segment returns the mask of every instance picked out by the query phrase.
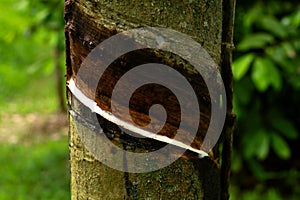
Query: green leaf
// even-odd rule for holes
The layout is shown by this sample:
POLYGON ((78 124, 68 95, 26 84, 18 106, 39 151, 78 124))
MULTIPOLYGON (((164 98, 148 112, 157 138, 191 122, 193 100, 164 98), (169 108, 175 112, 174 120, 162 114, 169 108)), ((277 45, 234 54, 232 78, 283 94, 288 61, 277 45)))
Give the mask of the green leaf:
POLYGON ((243 56, 234 61, 232 68, 233 76, 234 77, 236 81, 237 80, 241 79, 247 72, 254 58, 254 54, 247 54, 243 56))
POLYGON ((300 10, 298 9, 297 11, 293 13, 289 16, 287 16, 284 18, 284 22, 286 22, 286 24, 291 25, 292 25, 296 28, 300 26, 300 10))
POLYGON ((270 83, 268 77, 268 70, 263 59, 259 58, 256 58, 254 62, 251 76, 252 80, 253 81, 256 88, 260 91, 265 91, 268 87, 270 83))
POLYGON ((265 64, 267 66, 269 74, 268 76, 270 83, 273 87, 274 89, 278 91, 281 90, 282 84, 281 74, 280 73, 275 64, 274 62, 273 64, 273 61, 269 59, 265 59, 264 65, 265 64))
POLYGON ((288 138, 289 139, 297 139, 298 137, 298 132, 292 123, 292 122, 289 121, 283 118, 274 118, 272 122, 273 127, 278 131, 288 138))
POLYGON ((242 158, 241 158, 239 153, 236 153, 234 150, 233 152, 232 159, 231 170, 234 172, 239 172, 242 168, 242 158))
POLYGON ((300 25, 300 10, 298 10, 295 14, 293 18, 293 24, 297 27, 299 27, 300 25))
POLYGON ((252 49, 264 48, 266 45, 271 43, 274 41, 274 37, 272 35, 265 33, 254 33, 256 34, 252 34, 243 39, 237 46, 237 49, 241 51, 244 51, 252 49))
MULTIPOLYGON (((260 198, 260 194, 258 192, 254 192, 253 191, 249 192, 243 192, 242 194, 242 198, 240 199, 244 200, 248 200, 259 199, 260 198)), ((241 197, 237 198, 238 199, 241 197)))
POLYGON ((246 76, 246 77, 238 82, 239 83, 234 84, 234 99, 237 99, 240 104, 246 105, 250 103, 253 98, 253 93, 255 89, 252 82, 250 77, 248 76, 246 76))
POLYGON ((263 160, 266 158, 269 152, 270 146, 270 139, 269 134, 266 130, 262 129, 261 129, 258 131, 257 140, 261 141, 256 145, 255 150, 256 148, 256 154, 258 158, 258 159, 263 160))
POLYGON ((251 170, 258 179, 262 181, 268 179, 270 177, 269 173, 266 172, 258 161, 254 159, 248 159, 247 162, 248 165, 251 170))
POLYGON ((263 10, 262 5, 261 7, 260 3, 256 3, 258 4, 254 4, 244 15, 243 20, 241 23, 242 24, 243 22, 245 28, 247 29, 251 29, 252 25, 258 22, 257 21, 262 15, 264 11, 263 10))
POLYGON ((290 158, 291 154, 291 153, 290 149, 286 141, 278 134, 274 133, 273 135, 272 133, 272 147, 274 151, 280 158, 285 160, 290 158))
POLYGON ((285 51, 285 55, 290 58, 292 59, 296 57, 297 54, 295 49, 294 48, 291 43, 286 42, 285 41, 282 45, 283 50, 285 51))
POLYGON ((286 53, 282 45, 278 45, 270 47, 269 47, 265 49, 266 54, 276 62, 276 64, 277 64, 290 71, 294 68, 293 67, 289 65, 287 65, 286 53), (288 67, 285 67, 286 66, 288 67))
POLYGON ((263 199, 270 200, 282 200, 282 199, 279 193, 273 188, 271 190, 270 188, 263 199))
POLYGON ((251 157, 256 156, 261 160, 262 160, 266 158, 269 152, 270 146, 270 135, 268 131, 262 128, 261 128, 258 130, 252 129, 244 135, 243 141, 243 145, 244 153, 245 158, 253 158, 251 157))
POLYGON ((265 16, 259 20, 259 22, 264 29, 271 32, 273 34, 281 38, 285 38, 288 34, 285 27, 275 18, 271 16, 265 16))
POLYGON ((253 81, 255 86, 259 91, 263 92, 271 85, 277 90, 281 89, 281 77, 279 72, 272 60, 265 58, 256 58, 254 62, 251 76, 252 80, 253 81))
POLYGON ((256 151, 255 147, 259 141, 258 141, 255 133, 251 133, 250 130, 248 133, 247 131, 242 139, 243 153, 243 157, 247 159, 247 160, 252 158, 256 153, 256 151))

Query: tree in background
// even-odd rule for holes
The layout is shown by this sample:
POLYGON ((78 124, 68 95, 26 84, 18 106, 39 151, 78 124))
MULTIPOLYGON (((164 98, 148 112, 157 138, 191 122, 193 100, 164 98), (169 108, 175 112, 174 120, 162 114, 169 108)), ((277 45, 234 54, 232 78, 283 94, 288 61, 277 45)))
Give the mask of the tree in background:
POLYGON ((25 0, 19 1, 9 0, 5 0, 4 4, 9 6, 2 7, 3 13, 1 19, 3 29, 0 31, 1 45, 1 58, 3 67, 0 68, 1 79, 0 80, 0 90, 2 94, 0 99, 5 100, 14 96, 16 92, 28 84, 31 80, 40 78, 42 76, 46 77, 53 73, 56 73, 56 82, 59 110, 61 111, 65 110, 65 96, 64 81, 65 62, 64 55, 63 12, 63 1, 57 0, 52 1, 34 0, 25 0))
POLYGON ((22 6, 23 12, 28 13, 31 18, 31 23, 27 30, 27 34, 36 34, 42 28, 48 31, 44 37, 45 41, 50 40, 50 46, 52 46, 52 55, 53 65, 50 71, 55 71, 56 79, 56 85, 60 111, 66 111, 65 93, 64 84, 64 78, 65 65, 60 62, 64 59, 62 57, 64 50, 64 39, 63 30, 64 24, 62 18, 63 18, 63 14, 62 10, 64 1, 58 0, 54 0, 50 1, 44 0, 27 0, 22 2, 22 6))

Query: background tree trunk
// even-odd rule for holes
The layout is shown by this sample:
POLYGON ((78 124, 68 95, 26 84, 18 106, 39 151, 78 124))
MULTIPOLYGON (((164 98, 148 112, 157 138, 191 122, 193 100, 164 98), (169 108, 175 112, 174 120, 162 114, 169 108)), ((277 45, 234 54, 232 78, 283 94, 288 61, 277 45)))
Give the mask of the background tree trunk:
MULTIPOLYGON (((117 33, 134 28, 146 26, 170 28, 189 35, 203 46, 208 52, 216 63, 221 67, 222 27, 223 10, 222 1, 215 0, 209 1, 205 0, 163 1, 155 0, 151 1, 147 0, 116 1, 96 0, 86 1, 82 0, 66 0, 65 5, 65 23, 67 71, 68 78, 77 73, 78 69, 85 58, 94 47, 104 40, 117 33)), ((218 164, 219 156, 218 144, 210 156, 200 159, 187 153, 169 166, 153 172, 137 174, 118 171, 108 167, 95 159, 83 144, 77 132, 74 116, 70 115, 70 137, 71 187, 72 199, 217 199, 221 198, 220 168, 218 164)), ((225 87, 231 91, 231 76, 226 76, 225 87)), ((68 91, 68 101, 71 106, 72 96, 68 91)), ((232 96, 227 101, 231 106, 232 96)), ((225 69, 226 73, 231 73, 229 69, 225 69)), ((233 125, 227 123, 227 127, 233 125)), ((226 174, 229 169, 225 168, 226 174)), ((231 154, 226 154, 229 158, 231 154)))
POLYGON ((56 83, 56 88, 58 101, 59 107, 59 112, 66 112, 67 108, 66 107, 64 91, 64 74, 62 69, 61 60, 62 50, 60 49, 58 44, 55 44, 53 51, 54 51, 54 63, 56 83))

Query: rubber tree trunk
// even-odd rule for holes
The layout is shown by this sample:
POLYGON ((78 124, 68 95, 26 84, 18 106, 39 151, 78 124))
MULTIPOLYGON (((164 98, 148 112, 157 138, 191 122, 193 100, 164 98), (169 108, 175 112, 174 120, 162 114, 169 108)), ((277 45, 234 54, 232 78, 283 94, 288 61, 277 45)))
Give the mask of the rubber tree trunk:
MULTIPOLYGON (((182 0, 169 1, 151 0, 110 1, 102 0, 66 0, 65 5, 65 24, 67 76, 68 80, 77 73, 82 63, 93 48, 109 37, 123 31, 145 26, 169 28, 187 34, 203 46, 218 66, 220 71, 227 74, 225 83, 225 89, 230 92, 227 101, 228 112, 231 116, 232 108, 232 94, 230 62, 222 70, 222 52, 228 48, 222 48, 226 34, 222 33, 224 7, 221 0, 182 0)), ((111 168, 100 162, 87 150, 78 133, 78 122, 71 113, 69 117, 70 121, 69 137, 71 172, 71 199, 179 199, 216 199, 227 198, 228 168, 228 160, 230 160, 230 149, 226 153, 226 158, 222 158, 225 166, 221 176, 219 148, 218 143, 209 156, 201 159, 189 152, 186 153, 169 166, 152 172, 144 173, 131 173, 119 171, 111 168)), ((232 128, 233 123, 225 123, 226 141, 226 147, 230 148, 232 128)), ((200 116, 204 119, 201 123, 204 132, 209 124, 209 116, 200 116)), ((139 52, 139 57, 135 56, 137 60, 141 57, 150 57, 154 55, 151 51, 139 52)), ((103 132, 112 132, 111 122, 103 121, 105 128, 103 132)), ((185 75, 193 81, 195 74, 188 70, 185 75)), ((70 91, 68 91, 68 103, 70 108, 73 100, 70 91)), ((234 8, 231 7, 231 17, 228 21, 232 21, 234 8)), ((166 60, 165 63, 180 68, 175 64, 166 60)), ((229 35, 225 42, 228 43, 232 42, 229 35)), ((202 88, 196 88, 196 92, 201 93, 202 88)), ((200 141, 204 136, 199 135, 200 141)), ((232 56, 228 52, 225 56, 232 56)))

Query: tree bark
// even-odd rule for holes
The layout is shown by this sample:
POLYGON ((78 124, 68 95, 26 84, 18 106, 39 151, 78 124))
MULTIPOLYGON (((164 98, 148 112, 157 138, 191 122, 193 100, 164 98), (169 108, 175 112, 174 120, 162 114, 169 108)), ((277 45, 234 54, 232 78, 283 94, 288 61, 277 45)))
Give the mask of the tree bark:
MULTIPOLYGON (((145 26, 170 28, 189 35, 204 47, 222 72, 231 73, 228 64, 226 69, 222 69, 221 62, 222 42, 222 30, 223 8, 222 1, 214 0, 195 0, 173 1, 145 0, 117 1, 95 0, 86 1, 82 0, 66 0, 65 5, 65 24, 67 75, 69 79, 77 73, 83 61, 93 48, 109 37, 123 31, 145 26)), ((188 151, 171 165, 153 172, 143 173, 131 173, 115 170, 101 163, 86 149, 78 132, 78 127, 85 128, 78 124, 79 119, 70 113, 69 117, 70 121, 69 137, 71 172, 71 198, 76 199, 220 199, 225 192, 221 188, 221 171, 218 163, 219 157, 219 150, 217 144, 209 156, 201 159, 188 151)), ((187 70, 181 72, 191 79, 197 93, 201 93, 204 88, 201 81, 195 81, 199 75, 187 70)), ((97 130, 104 135, 113 131, 111 123, 102 119, 106 129, 97 130)), ((201 116, 203 131, 207 130, 210 114, 201 116)), ((133 56, 133 60, 141 57, 152 57, 154 53, 145 51, 133 56)), ((168 60, 162 59, 164 63, 168 64, 180 71, 180 66, 168 60)), ((230 74, 225 82, 225 89, 232 90, 230 74)), ((69 107, 74 106, 71 92, 67 92, 69 107)), ((233 123, 226 123, 226 132, 227 136, 232 130, 233 123)), ((227 99, 231 115, 232 94, 227 99)), ((228 173, 228 167, 224 167, 224 173, 228 173)), ((200 143, 204 136, 199 134, 200 143)), ((160 55, 166 55, 162 51, 160 55)), ((226 181, 222 178, 225 186, 226 181)))
POLYGON ((231 162, 233 139, 233 131, 235 119, 235 115, 233 109, 233 103, 232 101, 233 97, 232 74, 232 52, 234 49, 233 37, 235 9, 236 0, 223 0, 223 22, 222 45, 222 75, 224 83, 226 89, 227 103, 227 115, 224 129, 222 134, 223 138, 222 160, 221 175, 221 199, 225 200, 229 199, 229 194, 230 172, 231 162))

